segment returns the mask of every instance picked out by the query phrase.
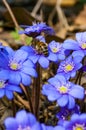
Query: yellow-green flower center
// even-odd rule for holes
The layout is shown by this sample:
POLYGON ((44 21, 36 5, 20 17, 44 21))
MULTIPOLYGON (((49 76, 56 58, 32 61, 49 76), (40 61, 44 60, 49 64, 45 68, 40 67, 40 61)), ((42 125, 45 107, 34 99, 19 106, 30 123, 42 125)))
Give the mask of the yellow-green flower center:
POLYGON ((17 70, 18 68, 18 63, 12 63, 11 62, 10 67, 12 70, 17 70))
POLYGON ((57 53, 59 50, 59 48, 54 48, 56 47, 52 48, 52 52, 55 53, 57 53))
POLYGON ((68 71, 66 72, 73 70, 74 67, 70 64, 69 64, 65 66, 65 71, 68 71))
POLYGON ((63 86, 59 87, 60 94, 61 93, 67 93, 68 89, 67 87, 63 86))
POLYGON ((83 125, 79 124, 75 124, 77 125, 72 129, 75 130, 85 130, 84 127, 84 123, 83 125))
POLYGON ((86 49, 86 43, 82 43, 84 44, 81 44, 81 48, 84 49, 86 49))
POLYGON ((0 88, 3 88, 5 85, 4 81, 0 81, 0 88))

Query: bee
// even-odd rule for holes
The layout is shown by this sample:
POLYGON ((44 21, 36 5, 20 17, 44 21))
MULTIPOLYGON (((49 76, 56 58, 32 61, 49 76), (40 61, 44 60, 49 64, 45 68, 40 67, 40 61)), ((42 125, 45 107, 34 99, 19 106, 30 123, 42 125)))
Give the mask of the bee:
POLYGON ((42 54, 47 57, 48 55, 48 44, 37 39, 33 39, 32 42, 32 44, 31 44, 34 49, 35 49, 38 54, 42 54))

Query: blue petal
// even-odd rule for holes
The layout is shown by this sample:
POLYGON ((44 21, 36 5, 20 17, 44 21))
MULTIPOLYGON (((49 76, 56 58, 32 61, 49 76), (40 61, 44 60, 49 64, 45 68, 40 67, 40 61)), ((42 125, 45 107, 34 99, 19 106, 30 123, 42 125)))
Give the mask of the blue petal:
POLYGON ((74 113, 71 117, 71 120, 75 121, 80 118, 79 115, 74 113))
POLYGON ((36 125, 36 119, 34 115, 30 113, 27 115, 28 119, 28 123, 30 127, 31 126, 32 127, 35 123, 36 125))
POLYGON ((7 69, 8 68, 9 60, 8 56, 4 54, 1 54, 0 52, 0 67, 1 67, 5 69, 7 69))
POLYGON ((34 67, 34 65, 32 61, 28 59, 29 60, 27 60, 23 63, 23 67, 34 67))
POLYGON ((63 48, 70 50, 79 50, 80 49, 77 42, 71 39, 67 39, 69 40, 65 40, 63 44, 63 48))
POLYGON ((50 53, 48 57, 48 61, 49 60, 56 62, 58 60, 58 56, 56 54, 52 53, 50 53))
POLYGON ((38 55, 32 54, 34 55, 29 56, 29 58, 34 64, 37 63, 38 60, 40 56, 38 55))
POLYGON ((64 83, 65 85, 66 81, 66 76, 65 78, 62 74, 58 74, 54 76, 56 77, 54 78, 56 78, 63 84, 64 83))
POLYGON ((83 40, 85 39, 82 39, 83 33, 84 32, 79 32, 81 33, 76 33, 76 40, 80 43, 85 42, 83 40))
POLYGON ((60 60, 64 60, 65 59, 65 55, 60 53, 59 52, 58 57, 60 60))
POLYGON ((58 82, 58 78, 50 78, 48 81, 49 83, 56 87, 56 86, 59 87, 61 85, 59 81, 58 82))
POLYGON ((28 125, 28 117, 26 111, 22 110, 20 111, 16 114, 16 120, 18 123, 19 124, 23 127, 28 125), (21 117, 22 114, 22 119, 21 117))
POLYGON ((72 54, 72 55, 74 58, 75 63, 77 63, 81 61, 82 61, 82 60, 84 56, 84 54, 82 50, 77 50, 79 51, 74 51, 72 54))
POLYGON ((10 71, 9 76, 9 82, 15 84, 20 84, 21 82, 21 77, 20 72, 18 72, 10 71))
POLYGON ((25 67, 21 69, 21 72, 26 73, 24 74, 30 75, 34 77, 37 77, 37 73, 35 69, 33 68, 28 67, 30 68, 26 67, 25 67))
POLYGON ((60 97, 57 101, 58 105, 62 107, 66 106, 68 103, 68 95, 62 95, 62 97, 60 97))
POLYGON ((38 61, 40 65, 44 68, 48 68, 49 64, 49 60, 43 56, 42 55, 39 59, 39 61, 38 61))
POLYGON ((71 96, 70 95, 68 99, 69 99, 68 105, 67 105, 69 109, 70 109, 74 108, 75 104, 75 99, 71 96))
POLYGON ((83 99, 84 97, 84 88, 78 85, 74 85, 73 87, 69 92, 70 95, 74 97, 79 99, 83 99))
POLYGON ((35 123, 32 127, 31 130, 42 130, 42 128, 39 122, 35 123))
POLYGON ((71 74, 71 77, 75 77, 76 73, 74 70, 71 74))
POLYGON ((5 123, 6 130, 17 130, 18 129, 18 125, 19 125, 16 120, 10 117, 6 118, 8 119, 5 119, 4 123, 5 123))
POLYGON ((5 80, 7 80, 9 78, 9 74, 8 70, 1 70, 0 73, 0 79, 5 80))
POLYGON ((30 76, 23 73, 21 73, 22 81, 21 81, 25 86, 26 84, 26 86, 31 84, 31 77, 30 76))
POLYGON ((17 62, 23 62, 27 59, 28 55, 28 53, 20 49, 21 50, 17 50, 15 53, 14 57, 12 58, 16 59, 17 62))
POLYGON ((13 93, 10 91, 6 90, 5 93, 9 100, 11 100, 13 97, 13 93))
POLYGON ((30 46, 24 46, 19 49, 26 51, 29 55, 29 56, 34 54, 34 51, 32 47, 30 46))
POLYGON ((14 92, 20 92, 21 93, 22 92, 19 86, 14 85, 10 84, 9 83, 6 87, 6 89, 14 92))
POLYGON ((65 130, 65 128, 61 126, 57 125, 59 126, 55 126, 53 130, 65 130))
POLYGON ((0 89, 0 98, 2 98, 5 94, 5 90, 4 89, 0 89))
POLYGON ((82 32, 82 37, 81 38, 82 42, 86 43, 86 31, 84 32, 82 32))

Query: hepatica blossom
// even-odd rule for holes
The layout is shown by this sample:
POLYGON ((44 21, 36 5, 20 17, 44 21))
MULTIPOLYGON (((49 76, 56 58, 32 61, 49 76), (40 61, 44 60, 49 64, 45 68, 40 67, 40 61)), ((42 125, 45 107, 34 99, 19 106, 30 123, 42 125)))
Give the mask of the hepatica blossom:
POLYGON ((28 113, 24 110, 22 110, 16 113, 16 117, 15 118, 11 117, 9 117, 5 120, 4 125, 5 123, 6 130, 42 130, 42 127, 41 126, 37 121, 34 115, 30 113, 28 113))
POLYGON ((22 92, 19 86, 17 85, 16 84, 16 83, 13 84, 9 82, 9 80, 8 75, 7 75, 1 71, 0 72, 0 98, 3 98, 1 97, 6 96, 10 101, 13 97, 13 92, 17 92, 21 93, 22 92))
POLYGON ((37 77, 37 75, 36 71, 34 67, 34 65, 28 58, 28 53, 22 50, 13 51, 13 49, 10 53, 9 51, 9 55, 4 54, 0 54, 0 66, 3 73, 4 75, 4 72, 7 76, 8 75, 10 82, 13 83, 19 84, 22 83, 25 85, 29 85, 31 82, 31 77, 29 76, 37 77))
POLYGON ((40 67, 47 68, 48 68, 49 64, 49 61, 47 57, 45 56, 43 55, 45 54, 41 54, 34 49, 33 47, 29 46, 25 46, 21 47, 21 50, 23 50, 27 52, 28 52, 29 56, 29 58, 35 65, 37 62, 42 66, 40 67))
POLYGON ((69 109, 66 107, 61 107, 60 110, 56 115, 57 118, 61 120, 63 120, 68 119, 71 115, 75 113, 80 114, 80 107, 76 104, 74 108, 70 109, 69 109))
POLYGON ((66 79, 63 75, 56 75, 55 77, 51 78, 48 80, 48 84, 43 85, 42 94, 47 96, 47 97, 49 101, 57 101, 57 104, 62 107, 66 107, 65 106, 70 109, 75 107, 75 101, 76 97, 78 99, 83 99, 84 97, 84 88, 78 85, 74 84, 71 82, 70 82, 67 80, 66 79))
POLYGON ((48 59, 52 61, 64 60, 65 58, 64 50, 62 46, 63 45, 55 41, 51 41, 53 42, 50 42, 48 46, 49 48, 49 54, 48 59))
POLYGON ((66 129, 67 130, 86 130, 86 113, 82 113, 84 114, 73 114, 70 120, 71 121, 66 121, 64 122, 64 126, 66 129))
POLYGON ((76 56, 76 55, 80 57, 79 58, 81 57, 82 59, 85 55, 86 57, 86 32, 79 32, 81 33, 76 33, 76 40, 69 39, 64 41, 63 47, 66 49, 70 50, 74 50, 73 55, 76 56))
POLYGON ((62 74, 68 79, 71 77, 75 77, 76 73, 76 71, 80 69, 82 66, 82 64, 81 64, 78 56, 77 58, 75 57, 69 56, 69 57, 65 59, 65 60, 61 62, 57 71, 57 73, 62 74))
POLYGON ((55 30, 54 32, 53 28, 50 27, 45 24, 46 23, 40 22, 42 23, 33 23, 33 25, 31 26, 22 25, 21 27, 22 27, 26 28, 22 31, 19 31, 20 34, 27 34, 28 36, 35 37, 39 35, 43 32, 46 34, 50 34, 51 35, 55 34, 55 30))

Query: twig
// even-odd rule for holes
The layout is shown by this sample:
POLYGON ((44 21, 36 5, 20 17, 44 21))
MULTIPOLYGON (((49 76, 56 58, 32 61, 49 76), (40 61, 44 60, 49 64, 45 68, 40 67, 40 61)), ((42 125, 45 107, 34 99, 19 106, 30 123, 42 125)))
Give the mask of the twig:
POLYGON ((22 96, 19 96, 15 91, 14 94, 15 96, 21 103, 22 104, 29 110, 30 108, 28 104, 25 100, 20 97, 22 96))
POLYGON ((32 105, 31 98, 27 89, 24 85, 20 83, 20 86, 25 94, 28 100, 31 112, 33 113, 33 109, 32 105))
POLYGON ((57 0, 56 5, 56 10, 58 14, 59 20, 66 29, 70 28, 69 27, 67 20, 62 10, 60 4, 61 6, 61 1, 63 0, 57 0))
POLYGON ((17 29, 19 30, 20 28, 14 15, 9 5, 6 0, 2 0, 8 11, 13 21, 16 28, 17 29))
POLYGON ((42 3, 42 0, 38 0, 38 1, 33 9, 31 13, 33 15, 31 16, 36 16, 36 14, 40 7, 42 3))

